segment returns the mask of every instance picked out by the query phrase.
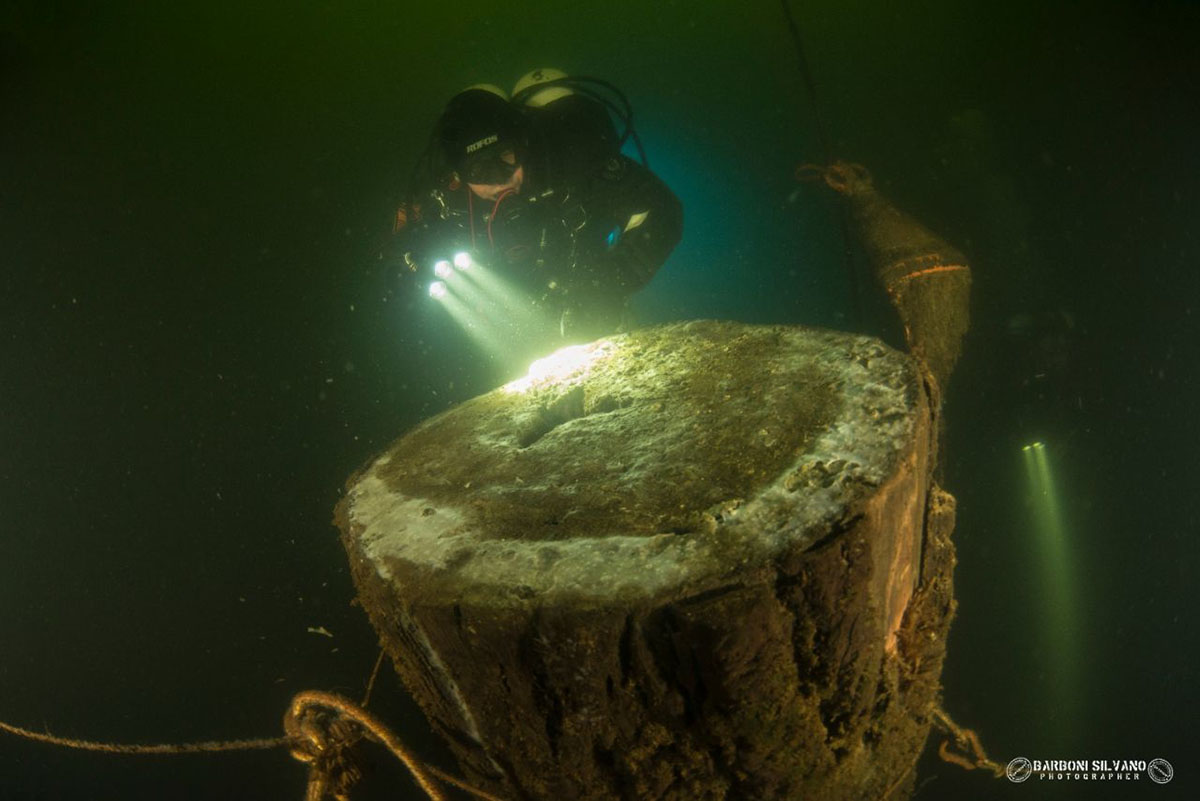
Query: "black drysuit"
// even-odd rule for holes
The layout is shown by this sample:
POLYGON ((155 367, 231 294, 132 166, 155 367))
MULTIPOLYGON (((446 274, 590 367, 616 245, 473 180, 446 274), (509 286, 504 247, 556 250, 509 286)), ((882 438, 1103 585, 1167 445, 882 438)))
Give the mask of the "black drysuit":
POLYGON ((627 298, 648 283, 679 241, 682 233, 682 206, 670 189, 647 168, 618 152, 618 139, 606 111, 592 100, 574 94, 540 108, 523 108, 528 122, 528 141, 519 157, 525 176, 520 190, 490 202, 475 196, 449 169, 437 170, 397 217, 398 248, 416 270, 464 249, 526 293, 545 309, 564 314, 571 333, 597 336, 620 328, 627 298))

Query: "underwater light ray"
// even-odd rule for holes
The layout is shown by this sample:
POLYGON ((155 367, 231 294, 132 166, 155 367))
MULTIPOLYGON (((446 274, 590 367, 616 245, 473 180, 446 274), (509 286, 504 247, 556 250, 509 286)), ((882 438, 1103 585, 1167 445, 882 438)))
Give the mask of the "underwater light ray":
POLYGON ((1042 589, 1043 647, 1050 660, 1046 671, 1050 681, 1049 694, 1059 712, 1057 723, 1063 736, 1077 724, 1079 688, 1079 600, 1069 536, 1062 517, 1060 500, 1046 444, 1039 440, 1022 447, 1032 511, 1032 525, 1038 546, 1042 589))

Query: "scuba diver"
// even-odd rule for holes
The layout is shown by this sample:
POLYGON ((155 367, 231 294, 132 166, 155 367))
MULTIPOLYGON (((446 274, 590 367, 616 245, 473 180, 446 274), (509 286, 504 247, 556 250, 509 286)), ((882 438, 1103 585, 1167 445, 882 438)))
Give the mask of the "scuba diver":
MULTIPOLYGON (((424 277, 433 267, 439 277, 447 277, 450 253, 463 253, 526 295, 533 306, 545 312, 558 336, 583 342, 628 327, 627 299, 651 280, 682 237, 682 204, 646 164, 627 100, 611 84, 592 78, 570 78, 557 69, 530 71, 517 83, 511 98, 495 85, 480 84, 454 95, 440 115, 425 153, 417 163, 407 198, 396 214, 393 244, 410 270, 424 277), (619 152, 629 139, 637 146, 641 163, 619 152)), ((446 294, 446 283, 430 285, 433 297, 446 294)))

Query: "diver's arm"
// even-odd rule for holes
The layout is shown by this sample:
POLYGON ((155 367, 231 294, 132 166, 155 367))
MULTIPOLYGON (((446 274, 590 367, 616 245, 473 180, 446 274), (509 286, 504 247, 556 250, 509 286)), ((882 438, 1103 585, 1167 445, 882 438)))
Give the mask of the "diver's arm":
POLYGON ((446 206, 446 195, 436 190, 432 190, 401 206, 397 211, 387 257, 392 266, 402 271, 416 272, 423 269, 431 269, 436 260, 452 258, 454 252, 462 247, 462 220, 446 206))
POLYGON ((424 231, 426 225, 422 217, 423 205, 422 198, 410 198, 399 205, 394 216, 390 236, 387 236, 380 253, 380 258, 388 267, 400 269, 405 267, 405 255, 417 249, 419 241, 425 236, 424 231))
POLYGON ((650 281, 680 240, 682 232, 682 204, 661 180, 642 165, 621 156, 620 164, 607 170, 592 183, 587 203, 589 215, 588 225, 581 231, 576 268, 578 282, 625 296, 631 295, 650 281))

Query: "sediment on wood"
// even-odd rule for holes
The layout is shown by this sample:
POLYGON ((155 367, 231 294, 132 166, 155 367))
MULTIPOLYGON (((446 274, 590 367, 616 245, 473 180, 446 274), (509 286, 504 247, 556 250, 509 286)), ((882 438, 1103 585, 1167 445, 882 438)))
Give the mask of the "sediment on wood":
POLYGON ((928 731, 951 613, 953 501, 930 480, 935 426, 925 383, 910 360, 873 339, 812 329, 701 322, 660 327, 600 341, 573 351, 571 364, 469 401, 416 427, 352 479, 337 515, 360 598, 406 686, 454 752, 470 781, 509 799, 836 799, 901 797, 928 731))

